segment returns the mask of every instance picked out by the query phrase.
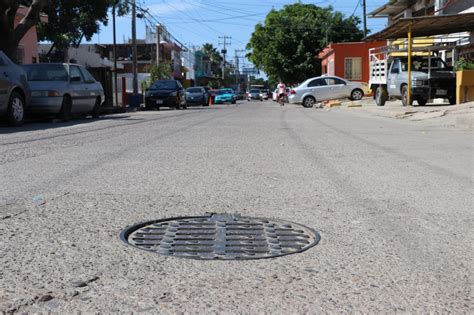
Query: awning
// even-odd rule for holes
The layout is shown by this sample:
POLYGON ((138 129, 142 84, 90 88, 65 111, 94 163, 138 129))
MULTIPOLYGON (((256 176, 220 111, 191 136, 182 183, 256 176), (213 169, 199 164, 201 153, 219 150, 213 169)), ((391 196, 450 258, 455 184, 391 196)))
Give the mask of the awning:
POLYGON ((427 16, 411 18, 403 18, 398 20, 384 30, 368 36, 363 41, 393 40, 403 38, 407 38, 407 34, 409 25, 412 24, 412 37, 418 37, 440 35, 458 33, 469 31, 474 31, 474 13, 462 13, 464 14, 427 16))
POLYGON ((395 15, 405 10, 409 7, 410 4, 408 0, 394 0, 376 9, 369 13, 367 14, 371 18, 385 18, 389 16, 390 15, 395 15))

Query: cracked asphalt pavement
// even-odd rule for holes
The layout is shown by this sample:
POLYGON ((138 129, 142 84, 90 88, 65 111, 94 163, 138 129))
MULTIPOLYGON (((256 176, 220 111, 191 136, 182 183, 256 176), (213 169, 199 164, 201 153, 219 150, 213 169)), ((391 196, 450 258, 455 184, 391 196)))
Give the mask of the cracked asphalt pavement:
POLYGON ((328 111, 290 106, 281 107, 272 102, 246 102, 236 105, 226 105, 180 111, 141 112, 59 123, 34 122, 17 129, 0 127, 0 312, 71 312, 216 313, 395 313, 472 313, 473 263, 473 209, 474 147, 472 131, 410 123, 379 117, 372 117, 341 110, 328 111), (319 231, 322 239, 318 245, 302 253, 273 259, 246 261, 203 261, 165 257, 126 246, 119 239, 120 232, 129 225, 144 221, 177 216, 199 215, 207 212, 238 213, 247 216, 278 218, 304 224, 319 231))

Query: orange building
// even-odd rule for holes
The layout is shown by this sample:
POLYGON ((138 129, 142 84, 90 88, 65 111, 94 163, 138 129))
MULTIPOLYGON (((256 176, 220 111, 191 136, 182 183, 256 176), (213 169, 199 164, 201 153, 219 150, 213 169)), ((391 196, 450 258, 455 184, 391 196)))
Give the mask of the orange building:
MULTIPOLYGON (((17 61, 21 64, 28 64, 35 63, 39 62, 38 55, 38 40, 36 27, 34 26, 29 30, 21 40, 19 44, 18 51, 18 56, 17 61)), ((19 24, 21 20, 25 17, 28 11, 28 7, 20 6, 16 12, 15 21, 15 27, 19 24)), ((47 15, 41 14, 40 18, 43 23, 47 23, 48 19, 47 15)))
POLYGON ((386 41, 380 41, 378 42, 357 42, 337 43, 333 43, 324 48, 318 55, 318 58, 321 59, 322 74, 335 75, 352 81, 369 82, 369 49, 377 47, 381 47, 386 45, 386 41))

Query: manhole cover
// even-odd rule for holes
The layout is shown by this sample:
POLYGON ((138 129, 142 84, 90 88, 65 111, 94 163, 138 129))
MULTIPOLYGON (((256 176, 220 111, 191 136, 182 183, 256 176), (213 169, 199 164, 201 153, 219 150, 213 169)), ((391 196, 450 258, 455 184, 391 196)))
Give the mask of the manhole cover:
POLYGON ((201 217, 186 217, 166 219, 143 223, 125 229, 121 234, 121 238, 124 242, 137 248, 169 256, 213 260, 236 260, 270 258, 302 252, 316 245, 320 239, 319 233, 302 225, 285 221, 261 218, 242 217, 238 215, 224 214, 209 214, 201 217))

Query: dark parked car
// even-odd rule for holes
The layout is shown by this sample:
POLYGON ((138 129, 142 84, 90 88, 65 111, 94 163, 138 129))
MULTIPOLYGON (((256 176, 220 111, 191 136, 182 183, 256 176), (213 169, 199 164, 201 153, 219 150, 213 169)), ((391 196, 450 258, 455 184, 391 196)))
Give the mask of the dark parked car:
POLYGON ((35 114, 57 115, 62 119, 67 120, 74 115, 90 115, 96 118, 99 116, 101 106, 105 99, 104 91, 101 83, 96 81, 93 76, 89 73, 85 67, 79 65, 66 63, 41 63, 37 64, 22 65, 26 72, 31 90, 31 103, 28 112, 35 114))
POLYGON ((150 109, 155 108, 158 110, 162 107, 168 107, 174 109, 179 109, 181 108, 186 109, 185 91, 182 85, 179 81, 175 80, 158 80, 148 90, 145 95, 145 105, 146 109, 150 109))
POLYGON ((209 97, 207 92, 205 88, 203 87, 191 87, 186 90, 186 104, 189 105, 198 105, 207 106, 208 104, 208 99, 209 97))
POLYGON ((15 64, 0 50, 0 115, 5 116, 9 124, 14 125, 21 125, 23 122, 25 114, 30 98, 30 89, 27 80, 27 76, 24 70, 19 66, 15 64))

